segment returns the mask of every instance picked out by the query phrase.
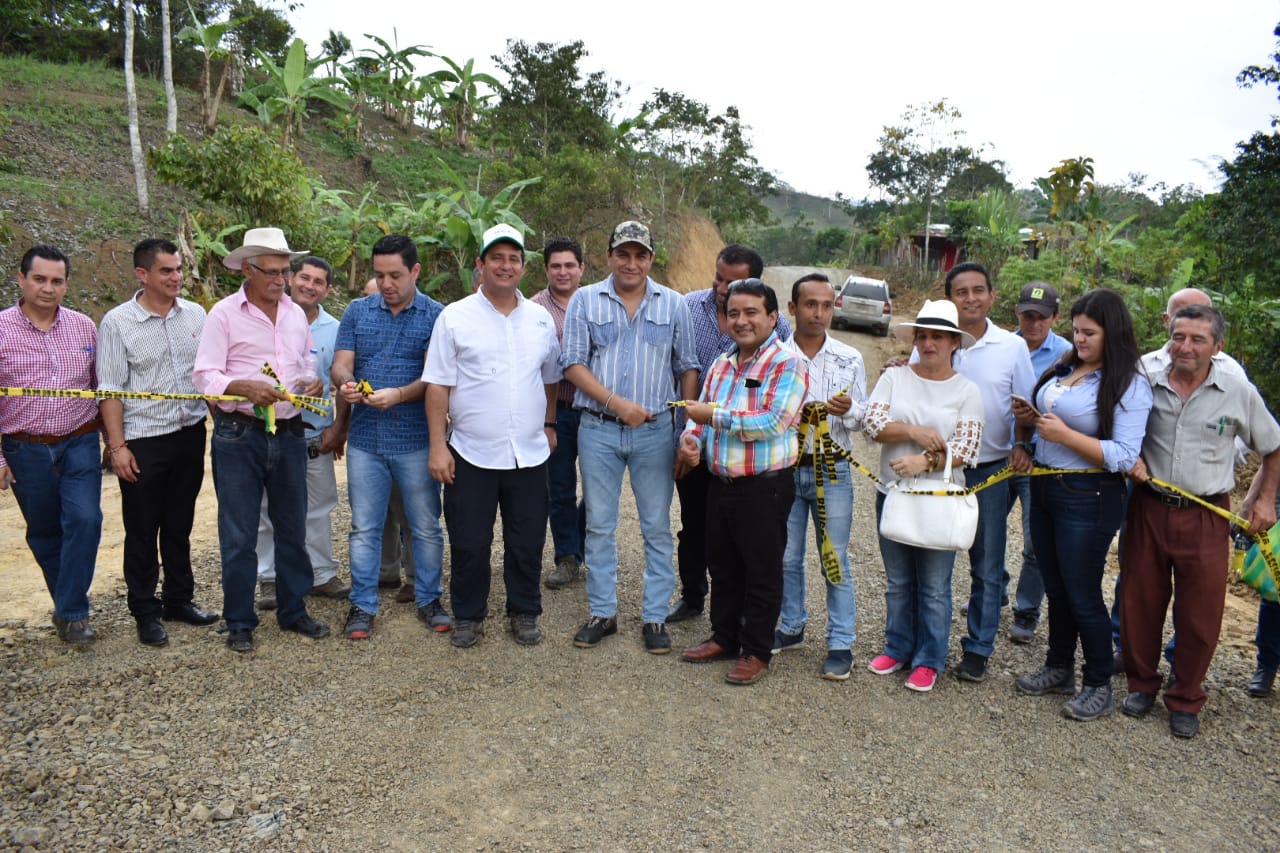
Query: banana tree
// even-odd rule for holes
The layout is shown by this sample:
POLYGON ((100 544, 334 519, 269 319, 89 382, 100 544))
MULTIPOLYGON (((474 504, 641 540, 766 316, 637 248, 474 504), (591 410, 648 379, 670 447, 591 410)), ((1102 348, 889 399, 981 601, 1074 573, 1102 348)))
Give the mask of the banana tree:
POLYGON ((362 282, 358 273, 358 265, 363 249, 372 247, 365 245, 364 234, 371 231, 377 234, 388 234, 390 230, 379 205, 372 199, 378 186, 371 184, 366 186, 358 202, 353 204, 346 197, 356 195, 349 191, 324 188, 316 191, 316 201, 330 211, 321 215, 321 225, 348 235, 348 242, 342 253, 329 259, 337 267, 349 264, 348 289, 353 296, 362 291, 362 282))
POLYGON ((291 44, 283 68, 258 48, 255 52, 267 77, 262 83, 242 93, 240 99, 241 103, 255 109, 262 124, 271 125, 283 117, 282 142, 288 148, 296 135, 301 133, 304 122, 309 118, 308 103, 317 100, 324 101, 340 111, 352 109, 352 99, 340 88, 344 82, 336 78, 315 76, 316 69, 327 61, 327 57, 307 58, 305 44, 299 37, 291 44))
POLYGON ((438 56, 449 67, 434 72, 427 77, 441 84, 443 97, 438 103, 442 113, 452 126, 454 144, 465 150, 470 150, 471 134, 475 124, 477 108, 503 91, 501 82, 487 73, 479 73, 474 70, 474 59, 468 59, 465 65, 459 65, 448 56, 438 56), (480 85, 489 86, 494 92, 480 94, 480 85))

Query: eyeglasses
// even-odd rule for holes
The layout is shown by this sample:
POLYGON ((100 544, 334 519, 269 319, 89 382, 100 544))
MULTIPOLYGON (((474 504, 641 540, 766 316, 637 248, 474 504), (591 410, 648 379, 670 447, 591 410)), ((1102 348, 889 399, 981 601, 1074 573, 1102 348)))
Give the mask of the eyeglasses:
POLYGON ((727 290, 727 295, 731 295, 739 293, 757 296, 765 296, 767 285, 759 278, 751 277, 753 278, 741 279, 731 282, 727 290))
POLYGON ((291 279, 293 272, 290 268, 268 270, 262 268, 250 261, 246 261, 247 265, 251 267, 269 280, 279 279, 286 281, 291 279))

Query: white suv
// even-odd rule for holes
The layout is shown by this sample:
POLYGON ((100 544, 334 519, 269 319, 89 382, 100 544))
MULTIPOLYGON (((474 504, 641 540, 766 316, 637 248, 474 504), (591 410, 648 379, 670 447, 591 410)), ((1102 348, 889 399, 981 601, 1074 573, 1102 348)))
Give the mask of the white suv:
POLYGON ((849 276, 836 297, 832 324, 833 328, 864 328, 873 329, 882 337, 887 336, 892 317, 892 303, 887 283, 883 280, 849 276))

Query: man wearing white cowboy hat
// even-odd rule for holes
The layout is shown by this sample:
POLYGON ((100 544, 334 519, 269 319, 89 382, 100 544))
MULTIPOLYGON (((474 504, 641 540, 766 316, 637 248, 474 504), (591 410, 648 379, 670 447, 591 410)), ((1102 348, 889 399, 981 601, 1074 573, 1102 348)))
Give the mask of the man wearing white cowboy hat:
POLYGON ((263 364, 270 364, 284 387, 302 394, 319 395, 324 388, 320 378, 299 381, 310 372, 307 358, 314 345, 305 313, 284 292, 291 275, 290 262, 308 253, 291 251, 280 228, 253 228, 245 233, 243 245, 223 258, 225 267, 242 272, 246 280, 237 292, 219 301, 209 312, 195 360, 193 382, 202 394, 244 396, 248 402, 219 402, 214 409, 212 464, 219 509, 219 530, 227 646, 237 652, 250 652, 254 649, 253 630, 258 624, 254 598, 257 569, 255 546, 259 511, 265 489, 269 516, 274 526, 279 626, 316 640, 328 634, 328 627, 307 615, 304 598, 312 586, 312 570, 305 546, 307 452, 301 413, 262 371, 263 364), (270 406, 275 410, 276 431, 268 434, 266 420, 257 414, 270 406))

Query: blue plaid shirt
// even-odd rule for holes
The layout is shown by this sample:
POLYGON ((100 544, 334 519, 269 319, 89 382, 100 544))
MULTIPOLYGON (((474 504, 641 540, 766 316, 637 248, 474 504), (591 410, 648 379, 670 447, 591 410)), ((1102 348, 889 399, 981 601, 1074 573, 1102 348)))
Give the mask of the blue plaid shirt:
MULTIPOLYGON (((435 300, 417 291, 410 305, 393 315, 381 294, 373 294, 351 302, 342 317, 333 349, 354 352, 354 375, 356 380, 367 380, 374 389, 403 386, 422 379, 426 353, 434 324, 444 307, 435 300)), ((416 451, 428 446, 428 430, 423 401, 405 401, 382 411, 365 405, 353 405, 348 443, 352 447, 371 453, 392 454, 416 451)))
MULTIPOLYGON (((732 351, 737 347, 731 336, 720 331, 718 322, 714 287, 685 294, 684 298, 691 317, 696 351, 701 376, 704 380, 710 367, 719 356, 732 351)), ((791 339, 792 331, 783 311, 779 310, 775 332, 779 340, 791 339)))

